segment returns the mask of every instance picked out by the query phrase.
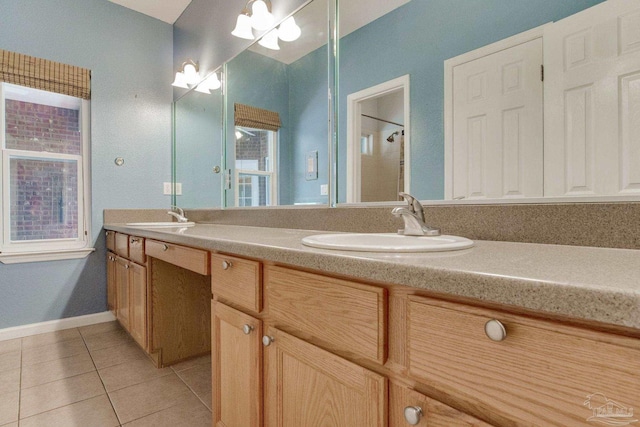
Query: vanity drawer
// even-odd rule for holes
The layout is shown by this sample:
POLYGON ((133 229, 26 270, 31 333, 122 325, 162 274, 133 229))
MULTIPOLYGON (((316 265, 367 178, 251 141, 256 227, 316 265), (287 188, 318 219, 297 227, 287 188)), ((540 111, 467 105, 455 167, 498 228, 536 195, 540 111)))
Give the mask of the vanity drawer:
POLYGON ((212 289, 212 293, 231 303, 252 311, 258 313, 262 310, 262 270, 260 262, 254 261, 217 253, 211 253, 211 266, 212 276, 211 281, 212 289))
POLYGON ((455 396, 475 407, 486 408, 486 413, 499 424, 508 420, 527 425, 582 425, 604 401, 600 402, 603 396, 628 408, 640 408, 640 348, 638 340, 500 312, 424 298, 410 297, 408 302, 407 339, 409 373, 411 377, 450 396, 455 396), (495 339, 502 338, 502 330, 498 320, 505 330, 503 341, 494 341, 485 334, 485 324, 490 323, 498 333, 495 339), (589 396, 598 393, 590 403, 589 396))
POLYGON ((297 331, 319 340, 330 349, 346 352, 383 364, 386 359, 387 303, 387 289, 274 266, 265 266, 265 308, 276 321, 276 326, 292 331, 297 331))
POLYGON ((133 261, 140 264, 144 264, 146 262, 146 258, 144 250, 144 243, 145 239, 141 237, 135 236, 129 236, 129 258, 133 261))
POLYGON ((115 237, 116 233, 114 231, 108 230, 105 232, 106 240, 106 246, 107 250, 115 252, 115 237))
POLYGON ((147 239, 145 246, 145 252, 147 256, 150 256, 202 275, 209 275, 210 273, 208 252, 203 250, 191 248, 169 243, 147 239))
POLYGON ((129 258, 128 239, 128 235, 120 233, 115 233, 115 253, 125 258, 129 258))

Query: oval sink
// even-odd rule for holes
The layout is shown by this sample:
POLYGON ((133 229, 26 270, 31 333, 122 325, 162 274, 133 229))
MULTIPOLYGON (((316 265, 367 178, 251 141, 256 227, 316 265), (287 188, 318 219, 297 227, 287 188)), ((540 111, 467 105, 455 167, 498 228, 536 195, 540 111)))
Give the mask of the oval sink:
POLYGON ((351 251, 376 252, 433 252, 465 249, 474 246, 473 241, 463 237, 447 235, 435 236, 406 236, 393 233, 337 233, 335 234, 324 234, 309 236, 302 239, 304 245, 318 248, 351 251))
POLYGON ((127 223, 124 225, 132 227, 149 228, 157 228, 178 227, 190 227, 196 224, 193 222, 180 223, 176 222, 138 222, 136 223, 127 223))

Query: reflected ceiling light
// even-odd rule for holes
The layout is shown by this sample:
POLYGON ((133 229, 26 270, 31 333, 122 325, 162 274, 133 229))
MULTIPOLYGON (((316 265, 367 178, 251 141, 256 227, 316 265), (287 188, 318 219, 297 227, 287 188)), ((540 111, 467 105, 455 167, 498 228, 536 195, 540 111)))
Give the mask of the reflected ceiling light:
POLYGON ((207 94, 211 94, 210 90, 215 90, 221 87, 221 83, 216 73, 215 72, 209 76, 199 83, 195 89, 195 91, 207 94))
POLYGON ((282 23, 278 28, 278 37, 285 42, 289 42, 294 41, 299 38, 301 34, 301 28, 297 25, 293 16, 288 17, 290 18, 285 19, 282 23))
POLYGON ((199 80, 198 67, 194 61, 190 60, 183 63, 180 70, 175 74, 175 78, 172 86, 188 89, 189 85, 197 84, 199 80))
POLYGON ((271 0, 248 0, 245 6, 237 18, 236 25, 231 34, 240 38, 252 40, 255 38, 253 34, 252 29, 260 31, 264 31, 272 27, 275 21, 275 18, 271 12, 271 0))
POLYGON ((278 43, 278 29, 273 29, 263 36, 258 43, 262 46, 269 49, 274 50, 280 50, 278 43))

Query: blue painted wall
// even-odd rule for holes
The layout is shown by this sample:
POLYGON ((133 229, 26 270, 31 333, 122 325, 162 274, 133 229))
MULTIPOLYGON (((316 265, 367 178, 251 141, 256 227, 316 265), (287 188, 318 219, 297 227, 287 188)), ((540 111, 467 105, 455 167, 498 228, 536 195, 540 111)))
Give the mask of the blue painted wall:
POLYGON ((104 0, 0 0, 0 48, 92 69, 91 134, 92 214, 92 239, 97 251, 86 259, 0 266, 0 328, 106 311, 106 284, 104 238, 101 232, 103 208, 167 208, 171 200, 162 194, 162 181, 170 181, 172 76, 172 26, 104 0), (123 156, 126 162, 121 168, 114 165, 114 157, 123 156))
POLYGON ((443 130, 444 60, 552 21, 556 21, 600 2, 601 0, 414 0, 341 39, 339 47, 339 111, 338 200, 343 203, 346 198, 346 98, 349 94, 406 74, 410 74, 412 167, 411 192, 421 199, 442 199, 444 195, 444 134, 443 130))

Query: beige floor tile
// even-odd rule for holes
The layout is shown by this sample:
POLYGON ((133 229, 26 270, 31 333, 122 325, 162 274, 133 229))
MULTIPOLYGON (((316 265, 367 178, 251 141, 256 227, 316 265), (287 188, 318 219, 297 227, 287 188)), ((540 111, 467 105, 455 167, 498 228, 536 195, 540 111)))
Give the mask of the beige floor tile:
POLYGON ((82 338, 77 338, 69 340, 31 348, 27 348, 22 351, 22 367, 68 357, 88 352, 82 338))
POLYGON ((122 328, 117 321, 112 321, 108 322, 105 322, 91 325, 78 328, 82 336, 85 337, 101 333, 109 332, 117 330, 122 330, 122 328))
POLYGON ((153 379, 174 373, 170 368, 157 369, 150 360, 139 359, 112 366, 99 370, 99 374, 107 391, 110 392, 153 379))
POLYGON ((85 335, 84 339, 88 349, 92 351, 98 350, 128 343, 134 342, 130 335, 122 329, 120 329, 86 336, 85 335))
POLYGON ((92 360, 87 351, 73 356, 32 365, 27 365, 22 368, 22 373, 21 388, 24 389, 89 372, 96 370, 92 360))
POLYGON ((0 341, 0 354, 11 352, 20 351, 21 349, 21 345, 22 339, 20 338, 16 338, 18 339, 15 339, 0 341))
POLYGON ((150 360, 139 346, 135 342, 131 341, 121 345, 97 350, 91 350, 90 353, 95 365, 99 370, 107 367, 127 362, 139 360, 150 360))
POLYGON ((20 368, 11 370, 5 371, 0 372, 0 395, 15 391, 20 389, 20 368))
POLYGON ((177 372, 192 368, 199 365, 207 365, 211 366, 212 361, 211 360, 211 354, 207 354, 209 355, 202 356, 184 361, 185 362, 180 362, 173 365, 170 367, 176 372, 177 372))
POLYGON ((21 367, 21 351, 15 351, 11 352, 0 354, 0 372, 3 372, 17 369, 21 367))
POLYGON ((76 339, 81 337, 77 328, 73 328, 69 329, 40 334, 22 338, 22 349, 35 347, 76 339))
POLYGON ((27 389, 22 390, 20 401, 20 414, 21 418, 25 418, 97 396, 106 393, 96 371, 84 374, 52 382, 27 389))
POLYGON ((0 395, 0 425, 2 425, 18 421, 19 402, 20 394, 20 390, 0 395))
POLYGON ((123 425, 127 427, 210 427, 212 424, 212 415, 210 411, 202 405, 199 401, 193 394, 190 393, 183 396, 175 405, 168 408, 123 425))
MULTIPOLYGON (((206 399, 211 397, 212 385, 211 365, 199 365, 195 367, 176 373, 198 397, 204 402, 206 399)), ((206 406, 211 407, 210 403, 206 406)))
POLYGON ((123 424, 168 408, 176 404, 176 402, 187 394, 192 394, 186 385, 173 373, 166 376, 122 389, 109 393, 113 406, 120 421, 123 424))
POLYGON ((26 418, 20 420, 20 427, 115 427, 120 425, 106 394, 96 397, 26 418))
POLYGON ((12 423, 7 424, 0 426, 3 427, 19 427, 19 426, 18 422, 14 422, 12 423))

